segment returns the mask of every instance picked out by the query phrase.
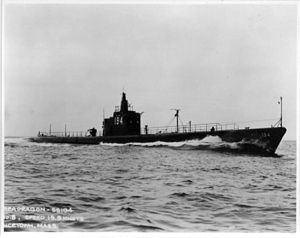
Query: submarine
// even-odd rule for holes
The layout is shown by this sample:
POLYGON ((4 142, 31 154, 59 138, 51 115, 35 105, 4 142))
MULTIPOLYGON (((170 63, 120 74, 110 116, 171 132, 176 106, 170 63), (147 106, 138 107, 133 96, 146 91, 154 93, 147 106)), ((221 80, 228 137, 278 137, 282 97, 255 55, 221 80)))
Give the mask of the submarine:
POLYGON ((160 141, 163 142, 177 142, 191 140, 201 140, 208 136, 217 136, 224 142, 233 143, 237 143, 239 152, 245 153, 274 154, 283 137, 286 132, 286 128, 282 126, 282 96, 281 99, 281 115, 279 120, 274 126, 262 128, 253 128, 247 127, 240 129, 235 123, 229 124, 212 123, 200 124, 191 124, 179 126, 178 122, 180 109, 175 109, 176 126, 170 127, 155 127, 151 128, 147 125, 141 130, 141 113, 134 111, 129 104, 125 93, 123 92, 120 106, 116 106, 112 116, 104 119, 102 126, 102 135, 94 128, 88 130, 84 132, 67 132, 65 127, 65 132, 51 132, 51 124, 49 132, 39 132, 37 136, 29 138, 29 141, 40 143, 58 143, 81 144, 119 143, 121 144, 130 143, 144 143, 160 141))

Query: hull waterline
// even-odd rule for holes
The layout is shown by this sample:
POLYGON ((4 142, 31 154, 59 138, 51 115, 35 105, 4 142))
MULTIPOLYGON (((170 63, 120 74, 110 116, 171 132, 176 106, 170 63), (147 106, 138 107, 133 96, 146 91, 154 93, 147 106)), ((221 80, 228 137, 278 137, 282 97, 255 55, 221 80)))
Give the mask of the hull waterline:
POLYGON ((239 147, 238 152, 255 153, 263 153, 274 154, 286 131, 286 128, 282 127, 273 127, 271 128, 245 129, 239 130, 225 130, 210 132, 198 132, 176 133, 166 133, 158 134, 138 135, 116 136, 97 136, 93 137, 89 136, 83 137, 43 136, 29 138, 30 141, 44 143, 58 143, 81 144, 117 143, 123 144, 128 143, 146 143, 158 141, 167 142, 177 142, 189 140, 201 140, 208 136, 217 136, 223 140, 221 141, 232 143, 238 143, 239 147))

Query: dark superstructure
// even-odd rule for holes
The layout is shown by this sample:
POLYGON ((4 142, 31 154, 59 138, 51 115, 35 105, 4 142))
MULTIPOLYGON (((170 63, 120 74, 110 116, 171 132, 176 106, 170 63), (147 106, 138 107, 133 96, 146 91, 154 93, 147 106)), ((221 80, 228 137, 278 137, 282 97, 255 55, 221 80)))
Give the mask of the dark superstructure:
POLYGON ((218 136, 223 142, 236 143, 239 152, 253 153, 274 154, 286 131, 282 124, 282 97, 280 102, 281 106, 281 115, 280 119, 274 126, 263 128, 253 128, 246 127, 241 129, 234 124, 221 124, 217 123, 197 124, 192 125, 190 121, 188 125, 182 125, 180 128, 178 124, 179 113, 179 109, 175 109, 176 127, 169 127, 149 128, 145 124, 144 133, 141 130, 141 114, 132 110, 126 98, 126 94, 123 92, 120 106, 116 108, 112 116, 104 119, 102 124, 103 132, 101 136, 94 127, 86 132, 67 132, 65 126, 65 132, 52 132, 50 127, 49 132, 39 132, 37 137, 29 138, 30 141, 36 142, 59 143, 88 144, 111 143, 126 143, 137 142, 142 143, 158 141, 169 142, 173 142, 198 139, 198 141, 208 136, 218 136))
POLYGON ((104 119, 103 124, 103 136, 114 136, 135 135, 140 135, 141 131, 141 125, 140 120, 141 116, 140 113, 138 113, 132 110, 130 110, 127 99, 126 100, 126 95, 123 91, 122 96, 122 98, 120 107, 116 107, 116 109, 112 117, 104 119))

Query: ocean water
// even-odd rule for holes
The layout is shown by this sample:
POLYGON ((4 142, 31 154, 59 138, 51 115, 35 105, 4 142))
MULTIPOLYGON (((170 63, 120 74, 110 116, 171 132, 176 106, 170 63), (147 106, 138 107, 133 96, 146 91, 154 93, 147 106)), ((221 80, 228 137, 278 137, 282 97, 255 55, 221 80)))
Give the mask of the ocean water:
POLYGON ((296 232, 296 141, 282 141, 277 151, 277 156, 269 157, 240 154, 229 151, 209 150, 219 148, 236 148, 236 144, 223 143, 219 138, 210 137, 203 140, 174 143, 154 142, 156 143, 119 145, 120 144, 83 145, 49 144, 28 142, 25 138, 5 138, 5 231, 120 231, 181 232, 296 232))

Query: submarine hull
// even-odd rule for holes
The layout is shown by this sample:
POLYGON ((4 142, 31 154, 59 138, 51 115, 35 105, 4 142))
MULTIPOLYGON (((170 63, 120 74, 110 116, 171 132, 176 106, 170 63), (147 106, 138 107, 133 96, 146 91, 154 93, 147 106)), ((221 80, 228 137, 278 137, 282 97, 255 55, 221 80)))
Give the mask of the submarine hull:
POLYGON ((177 142, 196 139, 200 140, 208 136, 218 136, 225 142, 234 143, 238 143, 238 152, 255 153, 259 153, 274 154, 286 131, 286 128, 282 127, 272 127, 270 128, 244 129, 238 130, 223 130, 211 132, 198 132, 176 133, 164 133, 158 134, 138 135, 116 136, 106 136, 84 137, 68 137, 42 136, 30 138, 29 141, 47 143, 59 143, 82 144, 114 143, 143 143, 159 141, 166 142, 177 142))

